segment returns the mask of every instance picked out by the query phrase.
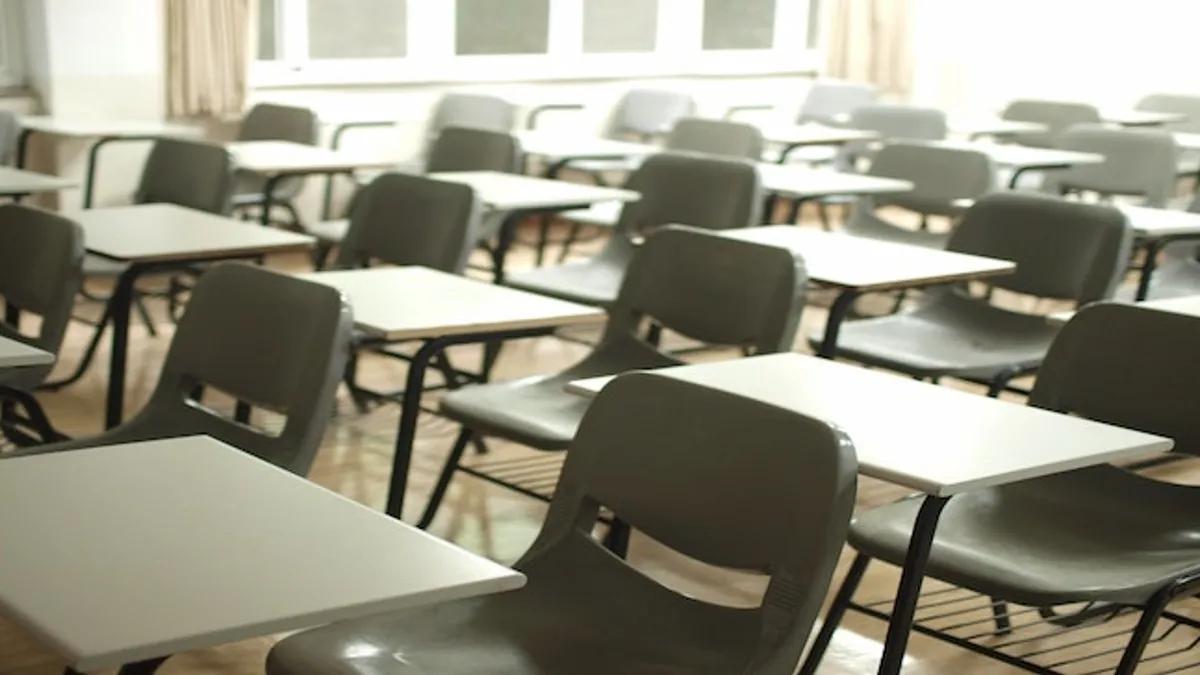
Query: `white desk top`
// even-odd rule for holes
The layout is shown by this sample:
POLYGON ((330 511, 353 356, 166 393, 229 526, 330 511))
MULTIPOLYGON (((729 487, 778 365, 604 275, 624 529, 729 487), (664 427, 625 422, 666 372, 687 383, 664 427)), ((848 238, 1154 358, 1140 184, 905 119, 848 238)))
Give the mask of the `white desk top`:
POLYGON ((1130 205, 1118 205, 1117 209, 1125 213, 1134 231, 1143 238, 1152 239, 1170 235, 1200 234, 1200 214, 1185 211, 1130 205))
POLYGON ((11 196, 24 195, 42 192, 50 192, 75 187, 77 183, 73 181, 57 177, 4 166, 0 166, 0 196, 11 196))
POLYGON ((1016 134, 1044 132, 1048 129, 1047 125, 1035 122, 1012 120, 1006 120, 999 117, 951 117, 949 121, 950 131, 956 134, 968 136, 1007 136, 1016 134))
POLYGON ((1157 126, 1164 124, 1183 121, 1187 119, 1187 115, 1180 113, 1175 113, 1134 110, 1100 110, 1102 121, 1113 124, 1132 127, 1157 126))
MULTIPOLYGON (((906 377, 798 354, 775 354, 699 365, 667 368, 658 371, 683 380, 734 393, 831 422, 846 432, 856 448, 860 473, 932 495, 948 496, 974 489, 1010 483, 1114 461, 1139 458, 1169 450, 1174 444, 1169 439, 916 381, 906 377)), ((576 382, 568 389, 583 396, 596 393, 611 377, 576 382)))
POLYGON ((242 141, 225 145, 241 168, 263 174, 288 173, 337 173, 365 169, 391 168, 399 163, 398 159, 377 154, 355 153, 285 141, 242 141))
POLYGON ((913 183, 906 181, 846 172, 816 169, 804 165, 792 164, 759 163, 758 167, 764 189, 769 192, 789 197, 805 199, 830 196, 848 196, 907 192, 913 189, 913 183))
MULTIPOLYGON (((1186 296, 1166 299, 1150 300, 1133 303, 1141 307, 1191 316, 1200 317, 1200 296, 1186 296)), ((1075 315, 1075 311, 1056 312, 1048 316, 1048 320, 1052 323, 1062 324, 1067 322, 1075 315)))
POLYGON ((231 257, 310 249, 315 242, 311 236, 288 232, 168 204, 148 204, 111 208, 90 209, 66 214, 82 226, 86 250, 104 257, 127 262, 154 262, 231 257))
POLYGON ((1200 150, 1200 133, 1186 132, 1173 132, 1174 139, 1179 149, 1189 151, 1195 151, 1200 150))
POLYGON ((19 122, 22 127, 43 133, 84 138, 99 137, 166 136, 200 136, 203 131, 200 127, 150 120, 108 120, 68 118, 49 116, 21 116, 19 122))
POLYGON ((380 267, 367 269, 308 273, 299 276, 304 279, 331 286, 345 295, 353 309, 356 324, 363 331, 388 340, 417 339, 482 332, 565 326, 603 322, 606 315, 602 310, 420 267, 380 267))
POLYGON ((1015 264, 1007 261, 873 239, 806 229, 791 225, 770 226, 720 231, 721 235, 741 240, 780 246, 803 256, 810 280, 825 286, 866 291, 909 288, 1008 274, 1015 270, 1015 264))
POLYGON ((0 369, 42 365, 53 363, 55 359, 54 355, 16 340, 0 336, 0 369))
POLYGON ((1031 147, 1014 144, 1002 144, 983 141, 937 141, 932 143, 939 146, 977 150, 988 154, 997 166, 1018 170, 1044 168, 1065 168, 1077 165, 1103 163, 1103 155, 1048 148, 1031 147))
POLYGON ((881 135, 877 132, 868 130, 828 126, 815 123, 797 124, 774 123, 760 125, 765 141, 798 147, 812 145, 838 145, 850 142, 876 139, 881 135))
POLYGON ((657 145, 607 139, 595 136, 531 130, 516 131, 516 135, 525 154, 541 157, 546 161, 555 162, 569 159, 582 160, 617 159, 646 156, 662 151, 657 145))
POLYGON ((488 208, 497 211, 508 211, 566 209, 585 207, 594 203, 611 201, 628 202, 640 200, 640 193, 628 190, 499 172, 480 171, 476 172, 438 172, 427 175, 432 178, 470 185, 488 208))
POLYGON ((8 459, 0 467, 0 534, 8 551, 0 568, 0 612, 28 627, 60 652, 76 670, 84 672, 263 635, 522 587, 525 577, 205 436, 192 437, 8 459))

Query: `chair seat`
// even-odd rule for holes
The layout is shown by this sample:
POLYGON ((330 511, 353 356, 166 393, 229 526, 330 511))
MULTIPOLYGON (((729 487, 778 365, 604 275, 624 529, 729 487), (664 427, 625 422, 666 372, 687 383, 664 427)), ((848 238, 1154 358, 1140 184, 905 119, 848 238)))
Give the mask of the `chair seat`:
POLYGON ((500 383, 469 386, 446 394, 441 401, 440 410, 443 415, 486 436, 500 436, 540 450, 567 450, 574 437, 588 405, 586 398, 567 394, 563 389, 570 380, 557 376, 539 376, 500 383))
POLYGON ((346 218, 337 220, 325 221, 303 225, 305 232, 315 237, 322 242, 337 244, 341 243, 345 239, 349 226, 349 222, 346 218))
MULTIPOLYGON (((1006 368, 1030 368, 1039 365, 1059 329, 1041 316, 1011 312, 987 305, 984 301, 961 296, 957 291, 943 292, 933 291, 925 298, 925 304, 910 312, 882 317, 847 322, 841 328, 838 340, 838 356, 866 364, 879 366, 922 377, 949 375, 964 377, 990 379, 1006 368)), ((813 335, 809 344, 818 345, 823 337, 813 335)))
POLYGON ((129 267, 128 263, 118 261, 88 253, 84 255, 83 264, 83 272, 85 276, 112 277, 117 277, 124 273, 129 267))
POLYGON ((602 202, 593 205, 589 208, 559 212, 558 217, 576 223, 606 228, 613 228, 619 219, 624 204, 620 202, 602 202))
POLYGON ((717 609, 667 591, 648 580, 616 571, 619 560, 574 534, 556 551, 525 566, 528 583, 523 589, 479 599, 458 601, 365 620, 341 622, 286 638, 271 650, 266 667, 268 675, 308 675, 315 673, 378 675, 607 675, 661 675, 667 673, 726 675, 745 671, 753 656, 753 646, 761 629, 753 612, 736 613, 717 609), (639 592, 628 592, 631 580, 639 592))
MULTIPOLYGON (((1084 601, 1142 604, 1158 589, 1200 567, 1200 525, 1194 517, 1200 506, 1200 488, 1156 482, 1108 465, 995 488, 965 493, 950 499, 939 520, 926 574, 946 582, 1028 606, 1047 606, 1084 601)), ((921 498, 913 498, 862 513, 852 525, 849 541, 858 551, 893 564, 902 565, 921 498)))
POLYGON ((510 287, 593 306, 607 306, 615 301, 625 274, 626 267, 597 256, 586 261, 530 270, 508 276, 504 283, 510 287))
POLYGON ((898 243, 941 249, 945 248, 950 236, 950 232, 935 232, 905 229, 891 224, 884 220, 872 214, 856 214, 847 221, 843 228, 844 233, 849 235, 898 243))

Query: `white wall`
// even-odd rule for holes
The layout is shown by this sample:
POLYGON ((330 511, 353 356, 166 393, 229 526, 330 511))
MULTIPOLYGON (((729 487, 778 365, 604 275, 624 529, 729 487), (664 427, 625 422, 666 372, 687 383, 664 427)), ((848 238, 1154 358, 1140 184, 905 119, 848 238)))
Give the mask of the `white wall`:
POLYGON ((1083 100, 1105 107, 1127 108, 1142 95, 1155 92, 1200 92, 1200 58, 1196 49, 1195 27, 1200 26, 1200 3, 1183 0, 917 0, 915 100, 953 110, 980 111, 996 110, 1014 98, 1029 97, 1083 100))

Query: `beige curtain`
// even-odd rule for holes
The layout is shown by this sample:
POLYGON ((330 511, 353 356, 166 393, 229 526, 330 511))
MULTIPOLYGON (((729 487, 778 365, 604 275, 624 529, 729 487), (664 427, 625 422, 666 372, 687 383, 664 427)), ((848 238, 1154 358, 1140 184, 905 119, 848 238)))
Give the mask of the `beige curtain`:
POLYGON ((876 85, 889 98, 906 99, 911 90, 913 75, 913 55, 912 34, 914 3, 919 0, 831 0, 826 29, 827 41, 827 75, 831 77, 876 85))
POLYGON ((252 15, 252 0, 165 0, 167 31, 167 112, 173 118, 218 118, 240 114, 243 110, 247 92, 252 15))

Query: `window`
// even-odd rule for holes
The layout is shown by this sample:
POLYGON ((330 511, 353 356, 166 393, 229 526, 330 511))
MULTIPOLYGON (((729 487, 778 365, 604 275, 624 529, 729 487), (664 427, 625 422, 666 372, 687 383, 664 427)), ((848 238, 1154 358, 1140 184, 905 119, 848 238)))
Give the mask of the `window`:
POLYGON ((21 11, 21 3, 14 0, 0 0, 0 87, 12 87, 24 84, 23 44, 21 40, 23 33, 23 15, 21 11))
POLYGON ((259 0, 258 59, 254 74, 258 86, 353 83, 489 81, 691 75, 792 73, 808 69, 814 64, 814 24, 817 0, 352 0, 259 0))

